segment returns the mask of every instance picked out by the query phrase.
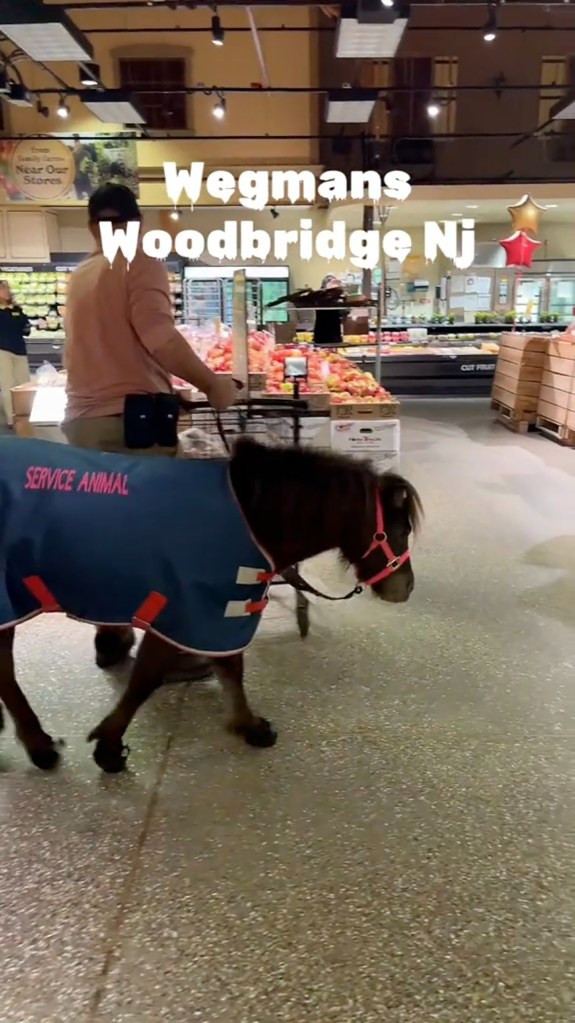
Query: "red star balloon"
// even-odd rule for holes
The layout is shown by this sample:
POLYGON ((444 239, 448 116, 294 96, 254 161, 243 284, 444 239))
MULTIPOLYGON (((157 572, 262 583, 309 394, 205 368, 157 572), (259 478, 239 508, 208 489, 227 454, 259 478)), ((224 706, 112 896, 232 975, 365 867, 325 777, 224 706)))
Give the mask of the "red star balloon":
POLYGON ((506 253, 506 267, 531 267, 534 254, 537 249, 542 243, 529 237, 524 231, 517 231, 507 239, 498 242, 504 249, 506 253))

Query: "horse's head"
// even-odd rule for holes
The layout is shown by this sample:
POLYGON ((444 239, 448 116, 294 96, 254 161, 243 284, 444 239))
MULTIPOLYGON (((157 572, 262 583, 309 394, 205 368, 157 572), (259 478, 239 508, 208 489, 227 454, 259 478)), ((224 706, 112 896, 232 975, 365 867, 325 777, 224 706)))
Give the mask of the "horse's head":
POLYGON ((414 487, 400 476, 390 473, 379 477, 364 523, 356 523, 356 535, 350 542, 354 550, 343 550, 344 557, 354 566, 360 583, 369 588, 381 599, 393 603, 399 603, 407 601, 414 587, 414 577, 409 548, 410 535, 417 530, 422 514, 421 501, 414 487))

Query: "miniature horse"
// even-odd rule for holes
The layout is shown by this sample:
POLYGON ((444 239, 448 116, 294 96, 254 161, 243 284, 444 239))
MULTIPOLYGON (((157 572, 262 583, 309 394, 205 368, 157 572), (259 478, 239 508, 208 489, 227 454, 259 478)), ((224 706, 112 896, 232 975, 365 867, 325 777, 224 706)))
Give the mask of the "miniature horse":
MULTIPOLYGON (((368 465, 338 455, 299 448, 271 448, 244 439, 237 444, 225 471, 241 519, 260 551, 267 553, 269 574, 260 576, 264 599, 272 575, 328 550, 338 550, 342 559, 354 568, 359 582, 384 601, 396 603, 408 600, 415 583, 409 551, 409 534, 418 527, 422 503, 412 485, 396 474, 377 475, 368 465)), ((146 630, 125 691, 114 708, 90 734, 87 741, 95 741, 94 761, 106 772, 123 770, 127 752, 122 739, 134 715, 175 665, 182 648, 151 627, 146 630)), ((59 758, 57 744, 44 730, 15 679, 13 652, 15 625, 39 611, 27 613, 28 605, 20 605, 0 626, 0 720, 2 702, 15 722, 17 735, 35 766, 47 770, 57 765, 59 758)), ((268 721, 252 712, 243 687, 244 652, 216 653, 234 648, 218 646, 215 638, 205 652, 216 652, 212 665, 231 702, 231 729, 253 747, 272 747, 278 736, 268 721)), ((122 493, 130 471, 163 473, 158 460, 130 459, 99 454, 99 465, 120 465, 128 472, 108 487, 122 493)), ((56 479, 63 490, 70 490, 73 468, 46 470, 60 475, 43 477, 42 470, 27 470, 29 486, 56 479)), ((64 610, 81 620, 114 622, 122 618, 84 617, 76 604, 51 598, 54 604, 38 610, 64 610)), ((99 517, 110 507, 108 522, 102 517, 101 544, 110 544, 110 531, 123 506, 99 503, 99 517)), ((71 578, 65 557, 52 563, 52 588, 58 598, 59 579, 71 578)), ((69 466, 82 453, 37 441, 44 450, 58 448, 59 465, 69 466)), ((62 528, 68 559, 73 561, 72 542, 77 514, 62 528)), ((115 591, 95 584, 100 602, 113 602, 115 591)), ((182 481, 192 472, 193 462, 179 462, 177 470, 182 481)), ((27 533, 37 530, 38 512, 33 513, 27 533)), ((246 646, 256 628, 255 621, 243 635, 246 646)), ((88 561, 72 568, 84 579, 88 561)), ((205 625, 214 636, 226 622, 205 625)), ((83 559, 89 558, 95 539, 81 551, 83 559)), ((144 615, 132 617, 132 623, 146 628, 144 615)), ((0 511, 3 497, 3 464, 0 468, 0 511)), ((27 546, 40 550, 40 541, 34 538, 27 546)), ((169 494, 172 509, 181 493, 169 494)), ((56 526, 51 525, 50 542, 54 547, 56 526)), ((146 562, 148 551, 139 552, 141 562, 146 562)), ((183 508, 185 530, 189 505, 183 508)), ((265 599, 253 607, 261 613, 265 599)), ((49 551, 43 554, 45 565, 50 559, 49 551)), ((193 544, 190 530, 184 540, 193 544)), ((174 460, 161 460, 173 467, 174 460)))

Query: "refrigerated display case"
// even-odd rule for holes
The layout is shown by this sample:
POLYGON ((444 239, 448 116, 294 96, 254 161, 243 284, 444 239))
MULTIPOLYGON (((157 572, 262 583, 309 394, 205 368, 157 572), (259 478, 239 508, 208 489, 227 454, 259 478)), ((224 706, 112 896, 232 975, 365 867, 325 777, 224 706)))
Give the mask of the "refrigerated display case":
MULTIPOLYGON (((230 325, 233 319, 232 281, 234 273, 242 267, 207 267, 189 266, 184 268, 183 288, 185 322, 197 327, 204 327, 217 320, 230 325)), ((268 322, 285 322, 288 317, 287 310, 282 307, 266 310, 267 303, 289 293, 289 268, 281 266, 245 267, 246 282, 247 320, 259 325, 268 322)))

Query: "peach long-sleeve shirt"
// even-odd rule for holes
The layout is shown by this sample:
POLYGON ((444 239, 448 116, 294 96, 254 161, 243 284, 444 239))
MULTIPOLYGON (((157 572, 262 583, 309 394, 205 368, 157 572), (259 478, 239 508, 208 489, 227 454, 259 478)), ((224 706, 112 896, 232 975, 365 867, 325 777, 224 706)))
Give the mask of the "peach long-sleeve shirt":
POLYGON ((68 397, 66 420, 121 414, 126 394, 171 392, 170 375, 161 365, 163 351, 170 342, 188 346, 174 324, 167 271, 162 263, 139 250, 130 266, 120 253, 111 267, 103 253, 96 252, 75 270, 69 284, 64 322, 66 335, 65 358, 68 397))

